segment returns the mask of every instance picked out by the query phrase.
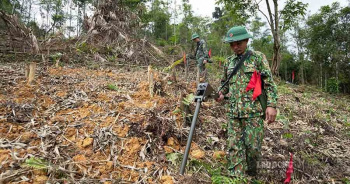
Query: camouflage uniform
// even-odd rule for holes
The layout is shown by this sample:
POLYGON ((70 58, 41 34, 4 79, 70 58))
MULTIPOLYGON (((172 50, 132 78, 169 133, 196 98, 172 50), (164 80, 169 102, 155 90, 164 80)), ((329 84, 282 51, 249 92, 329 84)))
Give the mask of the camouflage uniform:
MULTIPOLYGON (((259 159, 263 137, 263 111, 260 103, 257 98, 254 102, 252 99, 253 90, 246 92, 246 88, 255 69, 256 70, 263 74, 264 88, 266 91, 268 99, 267 102, 267 106, 276 108, 277 98, 277 88, 274 83, 267 59, 263 53, 257 51, 253 51, 251 56, 244 61, 244 63, 236 75, 235 74, 223 90, 223 94, 230 94, 228 118, 229 118, 228 129, 228 133, 229 171, 232 176, 242 176, 246 173, 250 175, 256 175, 257 160, 259 159)), ((235 55, 228 58, 228 62, 225 65, 224 75, 222 80, 224 83, 236 64, 247 51, 239 57, 235 55)))
POLYGON ((198 68, 201 73, 204 72, 205 72, 205 65, 203 63, 204 60, 210 61, 209 60, 208 52, 206 44, 204 40, 200 40, 197 44, 197 47, 195 55, 196 56, 197 64, 198 68))

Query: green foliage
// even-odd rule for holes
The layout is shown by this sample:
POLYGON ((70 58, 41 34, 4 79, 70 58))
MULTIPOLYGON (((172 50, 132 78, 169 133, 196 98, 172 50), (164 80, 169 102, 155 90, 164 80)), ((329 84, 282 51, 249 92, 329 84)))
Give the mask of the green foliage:
POLYGON ((213 184, 237 184, 248 183, 248 180, 245 178, 232 178, 225 176, 219 175, 215 175, 211 177, 212 181, 213 184))
POLYGON ((106 57, 107 61, 112 62, 116 62, 117 60, 117 55, 107 55, 107 59, 106 57))
POLYGON ((39 38, 43 37, 45 36, 45 32, 47 31, 43 30, 45 29, 39 28, 38 24, 34 21, 30 21, 27 23, 27 27, 28 27, 32 30, 34 35, 35 35, 39 38))
POLYGON ((177 107, 173 112, 172 110, 172 114, 177 114, 182 112, 180 108, 177 107))
POLYGON ((286 85, 278 85, 277 88, 279 93, 289 95, 293 93, 290 88, 286 85))
POLYGON ((339 93, 339 84, 336 78, 333 77, 327 80, 327 87, 326 91, 332 93, 339 93))
POLYGON ((180 163, 183 156, 183 154, 177 153, 170 153, 166 155, 167 160, 171 162, 172 164, 172 165, 176 166, 180 164, 178 163, 180 163))
POLYGON ((171 28, 169 24, 171 15, 168 11, 167 6, 167 4, 162 0, 154 0, 151 5, 151 9, 149 12, 143 13, 145 14, 141 17, 144 24, 147 25, 147 29, 155 40, 161 39, 166 40, 170 37, 171 33, 171 28))
POLYGON ((11 1, 9 0, 0 0, 0 10, 4 11, 9 14, 10 14, 12 13, 13 5, 11 1))
POLYGON ((98 50, 97 48, 92 45, 91 45, 86 42, 81 42, 83 43, 78 43, 80 44, 76 46, 76 49, 78 53, 91 53, 93 54, 97 52, 98 50))
POLYGON ((163 69, 164 72, 168 72, 172 70, 170 69, 172 69, 176 66, 182 63, 183 63, 183 58, 181 58, 181 59, 176 61, 169 66, 163 69))
POLYGON ((335 83, 331 78, 331 89, 325 89, 326 91, 335 92, 341 91, 350 92, 350 81, 348 80, 350 77, 350 67, 348 64, 347 54, 350 47, 350 39, 348 35, 350 34, 349 28, 350 24, 350 11, 349 7, 341 8, 339 2, 335 2, 330 6, 322 6, 318 12, 307 19, 306 24, 307 22, 306 32, 307 34, 303 35, 307 42, 306 46, 310 55, 310 57, 314 62, 312 67, 314 71, 319 71, 317 72, 312 72, 311 80, 315 84, 326 86, 324 81, 328 82, 328 78, 335 77, 339 72, 339 84, 335 83), (322 82, 315 79, 320 79, 322 76, 322 82))
POLYGON ((107 87, 110 91, 111 90, 118 91, 119 89, 116 85, 112 84, 108 84, 107 87))
POLYGON ((157 44, 158 45, 164 47, 166 44, 167 46, 167 41, 161 38, 159 38, 159 40, 158 38, 156 42, 157 44))
POLYGON ((187 95, 186 98, 183 99, 183 103, 188 106, 188 105, 192 103, 194 99, 194 94, 190 93, 192 94, 187 95))
POLYGON ((210 164, 203 161, 201 161, 193 159, 190 162, 191 165, 200 166, 199 168, 200 168, 204 167, 211 177, 212 183, 215 184, 239 184, 248 183, 248 179, 246 178, 240 177, 242 178, 235 178, 225 175, 227 168, 226 164, 218 163, 217 162, 214 166, 211 162, 210 164), (225 170, 225 172, 222 171, 225 170))
POLYGON ((279 108, 277 111, 276 121, 283 123, 284 129, 289 129, 289 125, 290 121, 289 123, 289 118, 285 116, 280 113, 279 108))
POLYGON ((147 0, 122 0, 124 1, 120 1, 121 6, 125 6, 128 7, 133 10, 137 8, 140 4, 147 2, 147 0))
POLYGON ((289 133, 287 133, 283 135, 283 138, 289 139, 293 138, 293 134, 289 133))
POLYGON ((294 0, 288 0, 286 3, 286 4, 281 12, 281 16, 283 20, 283 24, 282 29, 285 30, 289 29, 297 20, 298 22, 298 16, 304 16, 306 12, 306 9, 308 5, 307 3, 305 4, 301 2, 294 0))
POLYGON ((62 53, 58 52, 54 54, 52 54, 49 56, 55 60, 61 57, 62 55, 62 53))
POLYGON ((42 159, 34 157, 32 157, 30 158, 25 160, 24 166, 29 167, 36 169, 48 169, 50 166, 50 164, 46 161, 42 159))
POLYGON ((342 181, 346 184, 350 184, 350 180, 347 178, 343 178, 342 181))

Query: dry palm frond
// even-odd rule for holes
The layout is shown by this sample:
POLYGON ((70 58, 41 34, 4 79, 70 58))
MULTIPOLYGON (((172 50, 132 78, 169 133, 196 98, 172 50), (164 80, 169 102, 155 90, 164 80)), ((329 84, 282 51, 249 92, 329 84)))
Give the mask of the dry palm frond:
POLYGON ((12 38, 12 40, 21 40, 23 41, 18 44, 22 45, 24 41, 29 46, 33 54, 38 54, 40 50, 40 46, 35 35, 33 34, 31 29, 27 28, 23 23, 19 21, 18 17, 15 15, 9 15, 4 12, 5 11, 0 11, 0 18, 2 18, 6 25, 8 29, 9 34, 12 38))

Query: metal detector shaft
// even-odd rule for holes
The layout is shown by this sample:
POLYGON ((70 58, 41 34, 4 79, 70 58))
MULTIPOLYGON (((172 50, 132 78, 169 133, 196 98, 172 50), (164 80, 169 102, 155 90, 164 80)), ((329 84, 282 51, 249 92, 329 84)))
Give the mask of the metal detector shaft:
POLYGON ((201 104, 201 99, 198 99, 197 102, 195 112, 192 121, 190 130, 186 147, 184 155, 181 166, 180 170, 180 174, 183 175, 184 173, 187 162, 188 156, 191 147, 192 137, 193 139, 193 134, 195 129, 196 123, 200 108, 201 104))

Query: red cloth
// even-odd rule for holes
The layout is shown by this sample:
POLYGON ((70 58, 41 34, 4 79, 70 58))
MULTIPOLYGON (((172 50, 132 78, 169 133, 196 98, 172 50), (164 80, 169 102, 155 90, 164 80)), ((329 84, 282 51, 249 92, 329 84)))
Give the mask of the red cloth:
POLYGON ((292 78, 293 82, 295 78, 295 73, 296 72, 292 71, 292 78))
POLYGON ((286 178, 284 182, 284 184, 286 184, 290 183, 291 179, 291 176, 293 172, 293 155, 291 152, 289 164, 287 169, 286 172, 286 178))
POLYGON ((211 48, 208 53, 209 58, 211 58, 211 48))
POLYGON ((184 53, 183 58, 184 64, 186 64, 186 53, 184 53))
POLYGON ((257 100, 256 99, 260 94, 261 96, 262 90, 261 75, 255 70, 251 77, 251 78, 246 88, 246 92, 251 91, 249 90, 254 89, 253 94, 253 100, 257 100))

